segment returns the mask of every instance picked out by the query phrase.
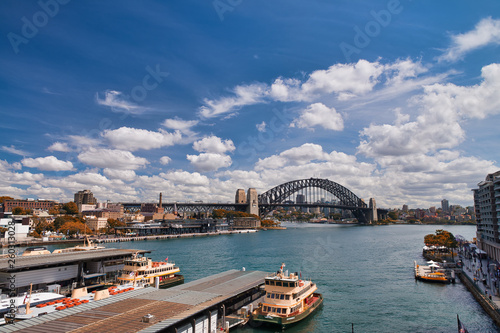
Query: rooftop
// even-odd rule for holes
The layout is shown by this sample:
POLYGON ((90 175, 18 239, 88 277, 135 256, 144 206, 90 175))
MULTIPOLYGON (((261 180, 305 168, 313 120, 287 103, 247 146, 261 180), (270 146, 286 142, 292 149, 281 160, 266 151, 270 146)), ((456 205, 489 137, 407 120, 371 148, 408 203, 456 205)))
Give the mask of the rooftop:
POLYGON ((75 262, 96 259, 102 259, 112 257, 129 256, 135 253, 143 254, 151 251, 128 249, 123 249, 107 248, 97 250, 72 252, 68 253, 50 254, 31 256, 17 256, 15 260, 15 264, 9 263, 9 259, 0 259, 0 272, 5 272, 16 271, 22 269, 45 266, 48 265, 55 265, 75 262))
POLYGON ((77 307, 45 315, 41 317, 2 327, 2 332, 61 333, 69 331, 94 333, 103 332, 109 333, 128 332, 156 332, 180 322, 193 315, 200 313, 221 302, 231 298, 251 288, 264 283, 264 277, 269 273, 258 271, 245 271, 231 270, 168 289, 159 290, 151 287, 132 291, 105 299, 100 301, 83 304, 77 307), (146 323, 141 321, 142 317, 149 314, 155 316, 157 323, 146 323))

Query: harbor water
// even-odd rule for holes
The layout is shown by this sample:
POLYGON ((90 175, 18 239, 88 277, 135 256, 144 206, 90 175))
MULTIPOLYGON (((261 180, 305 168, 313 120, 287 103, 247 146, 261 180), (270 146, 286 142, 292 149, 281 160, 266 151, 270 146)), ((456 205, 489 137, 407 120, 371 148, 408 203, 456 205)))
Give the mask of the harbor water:
MULTIPOLYGON (((393 332, 457 332, 457 313, 469 332, 500 332, 493 322, 461 283, 447 285, 431 284, 415 281, 413 273, 413 260, 423 263, 422 250, 424 236, 439 229, 444 229, 470 240, 475 236, 475 226, 398 225, 382 226, 330 225, 294 224, 285 224, 288 230, 269 230, 256 233, 248 233, 180 239, 141 241, 105 244, 107 247, 151 250, 152 259, 176 261, 187 282, 231 269, 242 269, 275 272, 283 261, 290 272, 299 272, 303 278, 316 282, 325 300, 322 309, 313 316, 290 328, 285 332, 353 332, 393 332)), ((237 329, 236 333, 273 332, 277 329, 251 326, 237 329)))

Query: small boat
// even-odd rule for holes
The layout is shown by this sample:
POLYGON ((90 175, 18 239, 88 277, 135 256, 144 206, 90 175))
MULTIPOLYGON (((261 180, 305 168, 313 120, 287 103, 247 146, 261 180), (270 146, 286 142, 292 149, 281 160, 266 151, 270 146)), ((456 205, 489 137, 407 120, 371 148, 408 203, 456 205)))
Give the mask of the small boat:
POLYGON ((297 273, 288 274, 288 271, 282 272, 285 265, 283 262, 278 272, 265 278, 265 299, 252 314, 251 321, 258 322, 281 326, 281 328, 285 328, 302 320, 317 310, 323 303, 323 295, 317 292, 317 285, 310 281, 302 280, 297 273))
POLYGON ((446 284, 452 282, 443 271, 437 263, 431 261, 431 264, 427 266, 418 264, 414 260, 415 272, 415 279, 427 282, 442 283, 446 284))
POLYGON ((125 260, 121 276, 117 277, 120 283, 134 283, 138 281, 147 284, 154 286, 158 283, 158 288, 165 288, 184 283, 184 277, 179 274, 180 270, 173 262, 168 262, 168 257, 165 262, 153 262, 151 258, 143 257, 139 257, 136 252, 132 259, 125 260))
POLYGON ((39 255, 50 254, 51 252, 45 247, 41 247, 41 246, 39 247, 29 247, 25 249, 22 255, 23 256, 32 256, 39 255))
POLYGON ((82 245, 78 245, 74 247, 67 248, 61 249, 57 249, 53 251, 53 254, 62 253, 67 253, 85 251, 89 251, 102 249, 106 248, 104 246, 100 246, 96 245, 86 236, 84 240, 84 244, 82 245))

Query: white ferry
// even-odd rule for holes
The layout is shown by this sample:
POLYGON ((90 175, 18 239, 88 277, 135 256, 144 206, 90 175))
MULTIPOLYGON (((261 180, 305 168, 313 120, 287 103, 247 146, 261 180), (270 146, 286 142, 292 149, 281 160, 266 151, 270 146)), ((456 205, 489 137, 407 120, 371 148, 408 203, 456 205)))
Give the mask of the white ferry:
POLYGON ((265 278, 265 299, 252 314, 253 321, 278 325, 284 328, 305 318, 321 306, 323 301, 323 296, 316 292, 317 288, 316 284, 310 281, 303 280, 295 273, 288 274, 288 271, 283 272, 284 262, 279 271, 271 276, 265 278))
POLYGON ((121 276, 117 278, 120 283, 133 283, 138 281, 145 284, 156 285, 157 282, 160 288, 167 288, 184 282, 184 277, 179 274, 180 270, 173 262, 168 262, 168 257, 165 262, 153 262, 152 259, 145 257, 138 257, 136 253, 133 258, 124 261, 124 267, 121 276))

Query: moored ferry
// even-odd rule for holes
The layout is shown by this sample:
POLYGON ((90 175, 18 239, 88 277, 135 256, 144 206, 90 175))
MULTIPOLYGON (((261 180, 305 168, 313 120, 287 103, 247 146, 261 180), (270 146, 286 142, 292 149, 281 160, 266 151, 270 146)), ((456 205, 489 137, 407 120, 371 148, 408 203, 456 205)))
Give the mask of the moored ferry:
POLYGON ((442 283, 446 284, 454 281, 454 279, 449 279, 445 273, 441 270, 439 265, 431 261, 431 265, 427 266, 418 264, 414 260, 415 272, 415 279, 427 282, 442 283))
POLYGON ((139 282, 155 286, 158 281, 158 283, 160 288, 167 288, 184 282, 184 277, 179 274, 180 270, 174 263, 168 261, 168 257, 165 262, 153 262, 152 259, 145 257, 140 257, 136 254, 133 258, 124 261, 124 267, 121 276, 117 278, 120 283, 131 283, 139 282))
POLYGON ((265 278, 265 299, 252 314, 252 320, 256 322, 260 322, 278 325, 284 328, 305 318, 319 308, 322 304, 323 298, 322 294, 317 293, 317 285, 311 281, 303 280, 295 273, 288 274, 288 271, 283 272, 285 265, 283 263, 278 272, 265 278))

